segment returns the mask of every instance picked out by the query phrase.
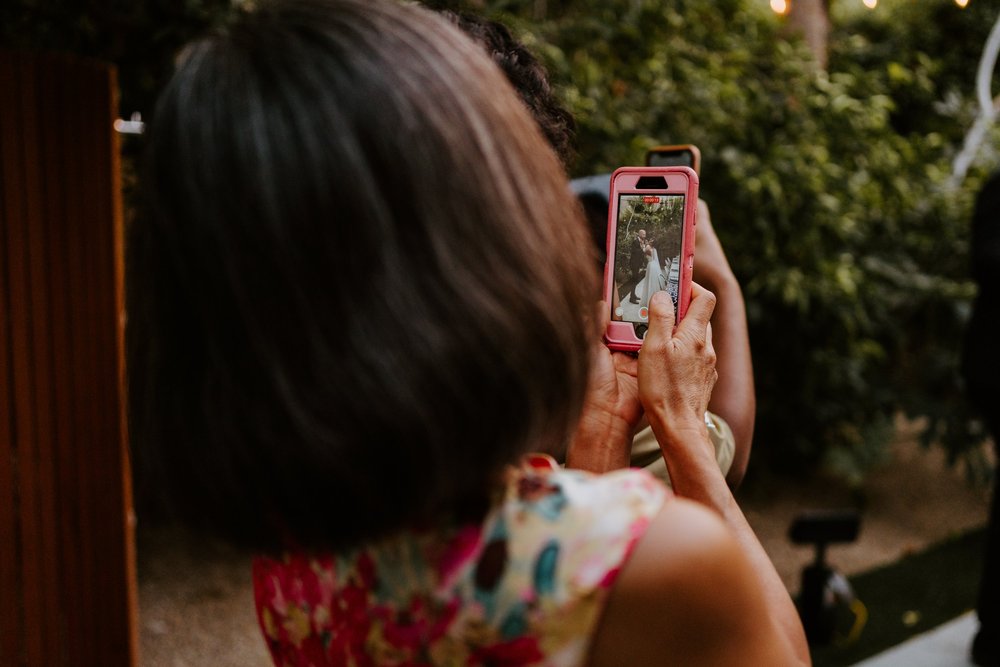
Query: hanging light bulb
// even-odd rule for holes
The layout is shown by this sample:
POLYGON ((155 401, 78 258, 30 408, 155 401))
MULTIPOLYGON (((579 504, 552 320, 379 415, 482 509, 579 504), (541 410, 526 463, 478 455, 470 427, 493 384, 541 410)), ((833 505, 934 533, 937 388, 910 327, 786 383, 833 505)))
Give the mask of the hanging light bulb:
POLYGON ((770 0, 770 5, 773 11, 780 15, 786 14, 788 10, 788 4, 787 0, 770 0))
POLYGON ((956 3, 959 7, 964 9, 968 4, 968 0, 955 0, 956 3))
POLYGON ((869 9, 874 9, 877 5, 877 0, 863 0, 863 4, 869 9))

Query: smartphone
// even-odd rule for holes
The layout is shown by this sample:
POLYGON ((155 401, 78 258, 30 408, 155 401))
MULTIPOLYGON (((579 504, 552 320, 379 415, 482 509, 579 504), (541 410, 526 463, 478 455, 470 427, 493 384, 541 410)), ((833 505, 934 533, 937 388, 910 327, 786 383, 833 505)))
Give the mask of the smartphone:
POLYGON ((653 293, 665 289, 672 297, 678 323, 683 317, 690 301, 695 242, 695 228, 698 192, 698 176, 692 168, 680 167, 621 167, 612 174, 610 187, 604 296, 611 309, 611 317, 605 336, 606 344, 613 350, 639 351, 648 327, 648 303, 653 293))
POLYGON ((692 144, 685 144, 681 145, 672 145, 658 146, 649 150, 646 155, 646 165, 659 167, 670 166, 684 166, 692 168, 695 172, 700 174, 700 150, 692 144))

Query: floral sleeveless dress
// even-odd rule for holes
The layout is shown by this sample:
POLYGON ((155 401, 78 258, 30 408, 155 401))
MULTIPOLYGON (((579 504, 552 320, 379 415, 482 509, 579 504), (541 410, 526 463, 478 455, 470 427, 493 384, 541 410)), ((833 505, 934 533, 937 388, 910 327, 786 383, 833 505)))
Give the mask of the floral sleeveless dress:
POLYGON ((529 457, 523 465, 508 472, 505 494, 481 524, 461 526, 448 533, 408 533, 347 553, 316 556, 289 554, 280 559, 257 557, 252 568, 258 618, 275 664, 280 667, 331 665, 385 666, 420 665, 580 665, 585 662, 593 632, 621 565, 670 492, 647 472, 631 469, 599 476, 559 468, 542 457, 529 457))

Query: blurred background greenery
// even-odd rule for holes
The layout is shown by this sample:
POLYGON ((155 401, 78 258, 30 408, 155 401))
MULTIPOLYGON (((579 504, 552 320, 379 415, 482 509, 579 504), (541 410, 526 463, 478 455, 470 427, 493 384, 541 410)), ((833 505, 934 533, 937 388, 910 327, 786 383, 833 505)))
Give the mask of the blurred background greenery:
MULTIPOLYGON (((939 444, 976 474, 989 470, 977 455, 984 430, 965 405, 958 369, 962 335, 974 289, 968 275, 969 220, 975 192, 986 175, 1000 165, 999 134, 992 130, 967 176, 957 185, 950 183, 951 165, 976 114, 974 83, 978 58, 1000 9, 1000 0, 971 0, 964 9, 953 0, 884 0, 870 12, 857 0, 813 1, 829 12, 825 52, 817 56, 763 0, 428 0, 427 5, 486 13, 505 22, 546 62, 562 97, 579 122, 578 158, 571 171, 574 176, 610 171, 618 165, 642 164, 647 148, 664 143, 695 143, 702 150, 701 191, 747 297, 759 405, 754 465, 792 472, 822 466, 856 484, 871 466, 883 460, 898 414, 921 419, 925 442, 939 444)), ((180 45, 232 11, 229 0, 125 1, 14 0, 0 7, 0 43, 7 46, 65 50, 118 63, 123 117, 140 110, 145 117, 180 45)))

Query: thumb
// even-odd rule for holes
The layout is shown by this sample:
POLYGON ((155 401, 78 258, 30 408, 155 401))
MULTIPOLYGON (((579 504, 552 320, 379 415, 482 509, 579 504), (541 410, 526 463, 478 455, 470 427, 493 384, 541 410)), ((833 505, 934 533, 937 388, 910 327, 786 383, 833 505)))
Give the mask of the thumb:
POLYGON ((652 336, 656 338, 664 335, 669 339, 673 332, 675 321, 675 313, 672 300, 668 292, 664 291, 657 291, 650 298, 648 309, 648 314, 649 329, 646 337, 647 341, 652 336))

